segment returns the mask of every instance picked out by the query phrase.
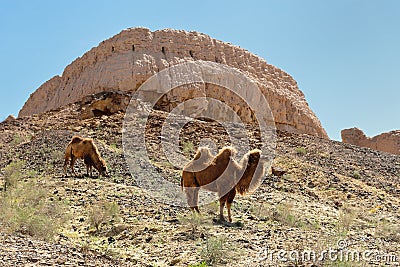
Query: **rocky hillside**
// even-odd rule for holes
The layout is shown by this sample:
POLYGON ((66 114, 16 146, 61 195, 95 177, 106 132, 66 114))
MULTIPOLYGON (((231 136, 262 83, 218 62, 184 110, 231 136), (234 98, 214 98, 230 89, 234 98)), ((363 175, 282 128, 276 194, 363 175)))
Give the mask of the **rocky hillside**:
MULTIPOLYGON (((233 224, 219 223, 217 202, 201 207, 202 216, 195 216, 188 209, 160 203, 138 186, 125 161, 121 140, 124 112, 95 116, 84 116, 96 100, 88 98, 83 102, 67 105, 43 114, 9 120, 0 124, 0 186, 7 180, 11 184, 1 192, 0 239, 0 266, 80 266, 254 266, 379 266, 383 265, 396 266, 400 260, 400 156, 302 134, 279 132, 274 163, 274 174, 270 173, 255 193, 246 197, 237 197, 233 205, 233 224), (77 134, 93 138, 109 167, 109 177, 64 177, 62 170, 64 149, 72 136, 77 134), (293 256, 283 261, 270 251, 312 250, 319 253, 330 248, 341 251, 352 250, 362 251, 371 250, 381 256, 350 263, 339 259, 322 259, 314 261, 304 261, 293 256), (44 231, 39 227, 49 221, 44 231)), ((147 137, 152 164, 178 184, 180 171, 170 165, 159 146, 159 129, 168 114, 157 110, 148 121, 147 137)), ((194 121, 191 126, 184 129, 181 135, 183 154, 191 155, 197 144, 204 138, 211 138, 220 146, 230 143, 220 125, 210 122, 194 121)), ((80 160, 76 167, 83 175, 84 165, 80 160)), ((257 139, 251 144, 257 147, 257 139)))
MULTIPOLYGON (((169 67, 185 62, 204 61, 220 63, 238 70, 247 76, 258 86, 270 105, 278 129, 306 133, 326 138, 328 137, 319 120, 309 107, 303 94, 299 89, 296 82, 290 75, 278 68, 268 63, 263 59, 239 47, 214 39, 207 35, 200 33, 168 29, 152 32, 148 29, 142 28, 135 28, 125 30, 109 39, 102 42, 66 67, 61 76, 55 76, 38 88, 29 98, 19 113, 19 117, 35 114, 57 108, 78 101, 85 96, 105 91, 114 90, 128 92, 133 92, 151 76, 169 67)), ((172 91, 164 97, 159 105, 164 111, 169 111, 175 107, 176 103, 180 103, 195 96, 207 96, 224 101, 229 101, 229 105, 235 108, 235 112, 246 118, 250 117, 251 109, 232 93, 213 84, 200 85, 194 84, 178 89, 179 93, 172 91)))

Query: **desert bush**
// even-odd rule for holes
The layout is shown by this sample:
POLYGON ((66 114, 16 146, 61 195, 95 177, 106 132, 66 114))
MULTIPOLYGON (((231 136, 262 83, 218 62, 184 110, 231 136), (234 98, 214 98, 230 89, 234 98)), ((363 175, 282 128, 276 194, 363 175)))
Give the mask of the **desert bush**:
POLYGON ((24 167, 26 163, 22 160, 18 160, 13 162, 12 162, 4 168, 4 191, 6 191, 8 186, 9 187, 14 187, 20 182, 28 178, 35 178, 38 176, 38 172, 35 170, 23 170, 24 167))
POLYGON ((16 162, 12 162, 4 168, 4 180, 5 178, 4 187, 4 191, 6 191, 8 187, 15 187, 18 181, 20 181, 23 175, 22 170, 26 162, 22 161, 14 161, 16 162))
POLYGON ((212 265, 221 262, 221 261, 226 254, 228 250, 227 245, 226 238, 222 236, 217 236, 219 237, 208 237, 200 253, 201 257, 204 259, 207 264, 211 264, 212 265))
POLYGON ((375 233, 376 237, 379 237, 387 241, 390 241, 400 243, 400 225, 392 223, 384 219, 383 219, 379 221, 375 230, 375 233))
POLYGON ((278 204, 276 208, 272 213, 272 217, 274 220, 289 226, 292 227, 299 227, 299 228, 304 226, 304 224, 293 211, 292 206, 291 204, 285 203, 281 203, 283 204, 278 204))
POLYGON ((340 238, 342 238, 346 236, 352 225, 355 219, 356 215, 354 211, 348 208, 344 207, 343 209, 339 210, 338 219, 336 226, 336 230, 339 237, 340 238))
POLYGON ((306 154, 307 152, 307 150, 303 147, 300 147, 296 148, 296 154, 301 156, 306 154))
POLYGON ((360 179, 361 177, 360 173, 358 171, 354 171, 352 175, 352 177, 356 179, 360 179))
POLYGON ((17 146, 23 143, 28 142, 32 139, 32 135, 30 134, 24 134, 16 133, 17 134, 14 134, 12 142, 11 140, 11 145, 13 146, 17 146))
POLYGON ((264 203, 257 203, 250 207, 250 211, 258 218, 263 220, 267 220, 267 219, 272 217, 271 207, 264 203))
POLYGON ((21 182, 10 188, 0 196, 0 222, 9 232, 19 232, 47 240, 52 239, 66 218, 63 203, 50 199, 47 192, 44 188, 37 185, 36 181, 32 180, 25 182, 21 182))
POLYGON ((189 267, 208 267, 207 263, 204 261, 201 262, 194 265, 189 265, 189 267))
POLYGON ((88 215, 89 220, 91 228, 95 228, 96 232, 99 232, 101 226, 108 223, 112 223, 116 222, 119 217, 119 215, 120 211, 119 206, 116 202, 106 203, 105 203, 101 201, 96 204, 92 205, 89 210, 88 215))
POLYGON ((190 233, 192 236, 195 235, 198 230, 199 230, 200 226, 204 224, 205 222, 203 218, 200 214, 194 212, 190 212, 187 216, 179 216, 178 219, 182 224, 187 224, 191 232, 190 233))
POLYGON ((195 151, 195 148, 192 142, 188 141, 184 142, 183 141, 182 148, 183 154, 188 157, 192 156, 195 151))

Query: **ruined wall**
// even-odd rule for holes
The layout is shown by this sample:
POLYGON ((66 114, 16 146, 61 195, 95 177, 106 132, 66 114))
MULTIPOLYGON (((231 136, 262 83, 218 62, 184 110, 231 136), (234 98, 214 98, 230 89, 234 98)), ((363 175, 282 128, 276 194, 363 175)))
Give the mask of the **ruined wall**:
POLYGON ((371 138, 366 136, 363 131, 357 128, 352 128, 348 129, 345 129, 341 131, 342 140, 343 142, 363 147, 367 147, 373 149, 400 155, 400 130, 393 131, 381 134, 371 138))
MULTIPOLYGON (((111 38, 102 42, 66 67, 62 75, 54 77, 42 85, 32 94, 19 113, 19 117, 39 113, 78 101, 83 97, 92 94, 110 90, 118 90, 128 92, 134 91, 147 79, 161 70, 173 65, 189 61, 200 60, 210 61, 228 65, 238 69, 258 84, 269 103, 278 129, 301 132, 328 138, 318 119, 309 107, 303 94, 299 89, 295 80, 285 72, 269 64, 263 59, 239 47, 212 38, 202 33, 168 29, 152 32, 148 29, 142 28, 135 28, 125 30, 111 38)), ((238 110, 245 118, 249 112, 248 107, 236 105, 238 110)), ((221 97, 225 97, 226 91, 221 91, 221 97)), ((184 94, 179 96, 182 100, 188 96, 184 94)), ((189 90, 186 94, 192 94, 189 90)), ((168 102, 163 104, 168 106, 168 102)))

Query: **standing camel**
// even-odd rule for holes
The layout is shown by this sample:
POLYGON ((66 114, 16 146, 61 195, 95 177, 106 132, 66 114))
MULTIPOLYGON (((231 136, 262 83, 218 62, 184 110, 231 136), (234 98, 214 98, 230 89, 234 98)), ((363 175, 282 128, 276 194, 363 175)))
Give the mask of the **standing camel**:
POLYGON ((64 159, 64 164, 63 169, 66 176, 67 174, 68 163, 70 162, 70 167, 74 175, 77 176, 73 167, 76 159, 83 159, 87 169, 87 175, 92 175, 92 165, 99 173, 99 177, 102 175, 107 177, 107 168, 106 163, 102 157, 101 157, 97 147, 91 138, 84 138, 77 136, 73 136, 66 149, 64 159))
POLYGON ((220 220, 225 221, 223 210, 226 203, 229 222, 232 222, 231 213, 231 205, 237 193, 244 195, 249 192, 253 181, 260 181, 265 173, 265 169, 262 163, 259 164, 261 156, 261 151, 257 149, 252 150, 245 154, 238 164, 233 158, 236 153, 235 149, 231 147, 223 147, 216 156, 213 156, 208 147, 199 147, 193 160, 186 164, 183 170, 181 180, 181 186, 184 190, 186 194, 188 204, 191 208, 199 213, 198 202, 198 193, 200 188, 210 191, 218 193, 220 205, 220 220))

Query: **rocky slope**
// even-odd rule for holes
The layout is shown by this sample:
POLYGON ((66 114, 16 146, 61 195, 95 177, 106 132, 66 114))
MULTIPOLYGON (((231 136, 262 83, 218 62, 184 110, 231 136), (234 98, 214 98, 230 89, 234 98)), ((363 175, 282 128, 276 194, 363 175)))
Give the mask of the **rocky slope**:
MULTIPOLYGON (((308 266, 377 265, 395 266, 400 259, 400 160, 399 156, 307 135, 279 132, 274 165, 286 171, 285 175, 279 177, 270 174, 254 194, 247 197, 236 197, 233 207, 234 225, 217 223, 218 206, 215 202, 201 208, 203 217, 195 217, 188 209, 168 205, 158 202, 137 185, 136 178, 131 176, 123 154, 121 137, 124 112, 79 119, 98 99, 86 99, 86 101, 68 105, 44 114, 9 120, 0 124, 0 185, 4 182, 7 166, 13 162, 24 161, 22 170, 30 175, 17 183, 25 184, 31 181, 47 191, 50 204, 59 199, 66 206, 68 217, 58 230, 53 240, 45 241, 35 235, 31 236, 21 229, 11 231, 5 221, 0 221, 0 265, 5 266, 41 266, 45 265, 86 266, 97 266, 103 264, 111 266, 185 266, 198 264, 204 260, 215 266, 308 266), (63 154, 66 145, 75 133, 94 138, 110 169, 110 177, 95 178, 83 177, 64 177, 62 172, 63 154), (314 250, 318 253, 330 249, 373 250, 382 254, 396 256, 385 260, 367 259, 359 262, 332 261, 328 260, 306 261, 291 259, 282 262, 274 256, 271 260, 267 251, 314 250), (116 203, 119 208, 118 219, 109 220, 96 230, 91 223, 94 208, 101 207, 102 203, 116 203)), ((168 114, 158 111, 153 114, 148 122, 147 139, 153 162, 161 173, 167 174, 174 182, 179 183, 179 171, 166 161, 159 144, 159 129, 168 114)), ((203 138, 211 138, 220 146, 230 143, 220 125, 199 121, 184 129, 181 136, 183 154, 189 146, 183 145, 192 142, 195 147, 203 138)), ((83 173, 83 162, 78 162, 78 166, 83 173)), ((251 138, 253 145, 257 146, 257 138, 251 138)))
POLYGON ((371 138, 366 136, 363 131, 357 128, 352 128, 350 129, 345 129, 341 131, 342 141, 346 143, 369 148, 386 152, 394 154, 400 155, 400 130, 397 130, 385 133, 380 134, 371 138))
MULTIPOLYGON (((88 95, 108 90, 115 90, 127 92, 133 92, 145 81, 154 74, 171 66, 181 63, 202 60, 224 64, 239 70, 256 83, 270 104, 271 109, 278 129, 306 133, 322 137, 328 138, 318 119, 309 107, 303 94, 299 89, 295 80, 288 74, 276 67, 269 64, 263 59, 239 47, 212 38, 202 33, 166 29, 153 32, 144 28, 126 29, 109 39, 102 42, 66 67, 62 75, 53 77, 41 86, 32 94, 19 113, 19 117, 35 114, 57 108, 69 103, 73 103, 88 95)), ((164 111, 169 111, 175 107, 176 103, 198 96, 208 96, 228 102, 231 107, 244 118, 251 118, 251 109, 239 98, 225 89, 211 83, 204 86, 196 85, 181 88, 180 93, 172 92, 164 97, 159 105, 164 111)), ((249 98, 253 93, 249 92, 249 98)))

